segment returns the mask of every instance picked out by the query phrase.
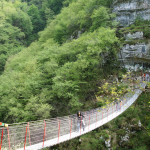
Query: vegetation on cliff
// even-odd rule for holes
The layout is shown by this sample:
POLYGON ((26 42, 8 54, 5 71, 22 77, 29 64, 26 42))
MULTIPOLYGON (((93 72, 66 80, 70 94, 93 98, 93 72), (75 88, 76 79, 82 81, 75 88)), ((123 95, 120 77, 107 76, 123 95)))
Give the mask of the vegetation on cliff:
MULTIPOLYGON (((111 13, 110 6, 113 0, 25 0, 1 0, 0 5, 0 93, 0 120, 9 123, 27 121, 66 115, 74 113, 78 110, 86 110, 94 107, 104 105, 97 103, 95 94, 100 90, 99 87, 105 78, 108 78, 110 75, 119 76, 122 72, 117 58, 120 47, 120 41, 116 36, 116 29, 117 23, 113 21, 116 15, 111 13)), ((134 136, 136 133, 141 140, 138 145, 142 150, 148 148, 148 138, 147 131, 150 126, 146 117, 145 121, 143 116, 147 117, 148 111, 147 101, 150 95, 145 93, 134 106, 129 109, 125 114, 97 130, 80 138, 80 140, 76 139, 70 142, 58 146, 57 149, 106 149, 104 142, 111 136, 111 141, 114 149, 124 148, 133 149, 138 148, 133 143, 137 140, 134 136), (128 128, 138 131, 130 135, 130 141, 121 143, 120 142, 125 135, 128 128), (137 123, 140 119, 142 123, 142 127, 138 127, 137 123)), ((144 35, 149 39, 148 26, 144 35)), ((109 91, 116 93, 120 86, 109 91)), ((121 88, 125 88, 124 84, 121 88)), ((123 92, 127 91, 124 89, 123 92)))
MULTIPOLYGON (((6 122, 14 122, 34 120, 64 115, 73 113, 82 108, 86 109, 89 108, 97 88, 97 83, 101 81, 101 79, 109 75, 117 72, 118 68, 117 55, 119 48, 119 41, 116 36, 114 27, 116 23, 112 21, 115 15, 110 13, 109 8, 106 7, 108 1, 100 0, 80 0, 76 1, 72 1, 68 7, 64 7, 58 15, 48 23, 46 29, 39 34, 40 36, 39 40, 34 42, 27 48, 22 49, 19 53, 8 58, 6 63, 4 72, 0 77, 0 101, 1 105, 0 110, 0 119, 6 122)), ((3 9, 9 5, 15 10, 19 17, 13 16, 16 18, 23 17, 23 15, 20 16, 21 12, 25 14, 30 22, 30 24, 24 25, 22 31, 24 35, 28 32, 27 37, 31 34, 37 33, 37 21, 41 21, 37 18, 41 15, 37 15, 37 7, 42 9, 44 4, 39 1, 39 3, 24 3, 17 1, 14 3, 2 1, 3 9), (31 23, 31 33, 28 30, 31 23)), ((15 20, 16 25, 20 25, 17 30, 26 21, 15 20)))

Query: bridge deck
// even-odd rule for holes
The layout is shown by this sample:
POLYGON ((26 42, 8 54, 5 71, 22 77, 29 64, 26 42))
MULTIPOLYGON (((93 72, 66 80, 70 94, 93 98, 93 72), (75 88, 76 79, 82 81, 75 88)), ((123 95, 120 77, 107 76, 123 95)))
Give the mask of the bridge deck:
MULTIPOLYGON (((138 90, 135 90, 135 94, 131 96, 129 100, 125 103, 122 106, 119 110, 115 110, 114 112, 107 116, 106 116, 100 120, 96 121, 98 122, 93 123, 88 126, 85 127, 85 131, 80 130, 79 132, 73 132, 63 135, 58 138, 59 137, 49 140, 45 141, 43 146, 43 142, 40 142, 40 143, 29 146, 28 145, 25 149, 28 150, 38 150, 43 148, 52 146, 57 144, 74 138, 80 136, 89 132, 105 124, 115 118, 119 115, 123 113, 125 110, 131 106, 142 92, 140 89, 136 89, 138 90)), ((23 149, 25 148, 20 148, 18 149, 16 150, 25 150, 23 149)), ((145 84, 143 84, 142 87, 145 87, 145 84)))

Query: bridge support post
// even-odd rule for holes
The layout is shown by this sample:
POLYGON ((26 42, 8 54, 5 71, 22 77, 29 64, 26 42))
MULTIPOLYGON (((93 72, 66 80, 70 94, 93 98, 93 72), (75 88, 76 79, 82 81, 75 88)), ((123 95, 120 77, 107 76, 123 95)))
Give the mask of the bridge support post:
POLYGON ((81 135, 82 123, 82 115, 81 117, 80 128, 80 135, 81 135))
POLYGON ((10 142, 9 133, 9 128, 7 127, 8 140, 9 146, 9 150, 11 150, 10 142))
POLYGON ((120 103, 120 112, 122 108, 122 100, 120 103))
POLYGON ((112 103, 112 118, 113 116, 113 109, 114 105, 112 103))
POLYGON ((107 122, 108 120, 108 113, 109 109, 108 107, 107 114, 107 122))
POLYGON ((72 128, 72 120, 71 118, 70 130, 70 138, 71 140, 71 136, 72 128))
POLYGON ((44 129, 43 142, 43 146, 44 148, 44 144, 46 132, 46 123, 44 119, 44 129))
POLYGON ((1 137, 0 150, 1 150, 3 137, 4 127, 2 130, 1 137))
POLYGON ((24 150, 25 150, 26 142, 27 131, 28 125, 26 127, 25 137, 24 146, 24 150))
POLYGON ((28 121, 28 127, 29 139, 29 143, 31 147, 31 145, 30 134, 29 123, 28 121))
POLYGON ((103 123, 103 110, 102 112, 102 125, 103 123))
POLYGON ((96 120, 95 127, 96 129, 97 121, 97 109, 96 111, 96 120))
POLYGON ((88 130, 89 132, 90 120, 90 113, 89 115, 89 119, 88 130))
POLYGON ((58 119, 58 144, 59 142, 60 130, 60 121, 58 119))

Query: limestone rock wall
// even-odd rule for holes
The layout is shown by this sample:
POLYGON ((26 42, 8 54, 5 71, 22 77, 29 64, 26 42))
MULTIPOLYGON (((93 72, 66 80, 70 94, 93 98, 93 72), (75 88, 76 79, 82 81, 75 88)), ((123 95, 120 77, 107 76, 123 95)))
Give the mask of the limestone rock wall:
MULTIPOLYGON (((142 66, 143 68, 143 59, 150 61, 150 44, 148 38, 146 41, 145 39, 143 31, 137 31, 130 33, 130 30, 129 32, 124 34, 125 43, 129 43, 128 44, 124 44, 124 46, 122 47, 120 52, 119 55, 120 60, 123 60, 124 64, 126 67, 127 68, 135 68, 135 65, 142 66)), ((137 18, 141 18, 144 20, 150 20, 150 0, 115 0, 112 7, 113 8, 113 12, 115 12, 117 16, 116 19, 116 21, 118 21, 121 28, 124 27, 126 27, 134 23, 137 18)))
MULTIPOLYGON (((126 44, 122 47, 120 52, 119 55, 119 59, 124 61, 124 64, 127 69, 131 69, 135 70, 140 67, 141 67, 140 69, 144 68, 143 67, 143 58, 145 58, 149 60, 150 63, 150 43, 142 42, 141 43, 131 44, 126 44), (136 60, 132 58, 137 58, 142 59, 142 61, 136 60)), ((143 32, 137 32, 133 33, 126 33, 128 34, 124 35, 125 37, 125 41, 135 40, 137 39, 141 39, 145 38, 143 36, 143 32)))
POLYGON ((125 37, 126 41, 129 41, 131 39, 143 39, 143 32, 136 32, 131 34, 130 32, 126 34, 125 33, 125 37))
POLYGON ((140 17, 144 19, 145 20, 150 20, 150 0, 116 0, 113 4, 113 13, 114 11, 117 15, 117 16, 116 20, 120 23, 120 26, 127 26, 133 23, 137 17, 140 17))

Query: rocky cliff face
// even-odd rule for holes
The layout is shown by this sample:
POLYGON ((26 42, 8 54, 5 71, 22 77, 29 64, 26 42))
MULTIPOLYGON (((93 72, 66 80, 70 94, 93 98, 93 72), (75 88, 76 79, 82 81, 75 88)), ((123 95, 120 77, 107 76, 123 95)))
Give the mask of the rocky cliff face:
POLYGON ((127 26, 133 23, 137 17, 139 17, 145 20, 150 20, 150 0, 116 0, 113 5, 113 13, 114 11, 117 15, 116 21, 120 22, 120 26, 127 26))
MULTIPOLYGON (((122 51, 122 56, 124 60, 125 58, 131 56, 133 54, 134 54, 138 57, 141 57, 145 55, 149 55, 149 51, 150 47, 148 43, 143 42, 141 43, 131 44, 127 44, 123 46, 122 51)), ((144 38, 143 36, 143 32, 136 32, 132 34, 131 33, 125 34, 125 37, 126 41, 134 40, 138 39, 142 39, 144 38)))
MULTIPOLYGON (((120 59, 124 61, 124 64, 127 69, 131 69, 136 70, 140 68, 141 69, 143 69, 143 63, 145 63, 150 62, 150 43, 144 42, 144 41, 142 42, 138 42, 135 44, 124 44, 124 45, 121 50, 119 56, 120 59)), ((137 32, 133 33, 133 34, 129 32, 129 33, 124 35, 125 41, 127 42, 133 40, 131 41, 139 39, 144 39, 143 34, 143 32, 137 32)))
MULTIPOLYGON (((144 60, 147 64, 147 61, 150 61, 150 45, 149 38, 145 37, 144 32, 143 32, 145 27, 147 27, 148 30, 150 30, 150 24, 145 24, 143 23, 142 27, 133 26, 133 29, 128 32, 124 33, 124 43, 120 53, 119 56, 120 59, 123 60, 124 64, 126 68, 135 69, 136 64, 139 69, 140 66, 141 70, 143 68, 143 64, 144 60), (141 28, 141 32, 140 30, 141 28), (142 68, 141 66, 142 64, 142 68)), ((134 23, 137 18, 139 18, 145 20, 150 20, 150 0, 115 0, 113 4, 113 12, 115 12, 117 16, 116 19, 119 22, 120 26, 120 27, 124 27, 124 28, 134 23)))

